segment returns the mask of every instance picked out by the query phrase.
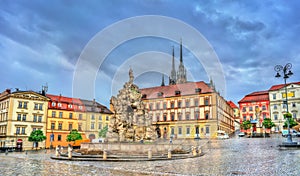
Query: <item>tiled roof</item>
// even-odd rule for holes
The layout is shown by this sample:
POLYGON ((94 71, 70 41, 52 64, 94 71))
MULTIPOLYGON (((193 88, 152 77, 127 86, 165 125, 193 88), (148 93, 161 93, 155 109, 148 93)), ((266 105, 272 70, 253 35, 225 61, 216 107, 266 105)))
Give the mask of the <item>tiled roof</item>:
POLYGON ((230 105, 230 107, 234 109, 234 108, 238 108, 235 104, 234 102, 230 101, 226 102, 230 105))
POLYGON ((190 82, 182 84, 171 85, 154 87, 141 89, 140 90, 143 96, 143 98, 147 99, 151 99, 165 97, 169 97, 180 96, 197 94, 202 93, 209 93, 213 92, 212 88, 208 86, 209 85, 202 81, 198 82, 190 82), (180 94, 176 95, 176 91, 180 91, 181 92, 178 92, 180 94), (201 91, 196 93, 196 89, 198 89, 197 91, 201 91), (146 98, 145 96, 146 94, 146 98))
POLYGON ((269 95, 268 91, 257 91, 259 92, 254 92, 245 96, 245 97, 237 103, 241 104, 239 103, 252 102, 267 101, 269 100, 269 95))
POLYGON ((83 105, 79 98, 72 98, 59 95, 46 94, 46 96, 50 98, 52 100, 50 101, 61 102, 71 104, 83 105))
POLYGON ((86 111, 91 112, 98 112, 108 114, 112 114, 112 112, 105 106, 95 101, 89 100, 80 99, 84 105, 86 110, 86 111))
MULTIPOLYGON (((270 88, 269 91, 279 90, 280 89, 284 88, 285 84, 278 84, 280 85, 275 85, 270 88)), ((293 83, 288 83, 287 86, 291 84, 296 84, 300 85, 300 82, 291 82, 293 83)))

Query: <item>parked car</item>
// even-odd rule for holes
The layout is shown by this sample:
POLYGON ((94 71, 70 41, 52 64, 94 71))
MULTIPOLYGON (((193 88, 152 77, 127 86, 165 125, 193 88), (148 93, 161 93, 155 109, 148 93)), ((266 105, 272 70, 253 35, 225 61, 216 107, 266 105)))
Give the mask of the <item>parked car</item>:
POLYGON ((220 139, 229 139, 229 136, 225 131, 219 130, 217 132, 217 138, 220 139))
POLYGON ((240 137, 244 137, 245 135, 245 133, 243 132, 241 132, 237 135, 240 137))

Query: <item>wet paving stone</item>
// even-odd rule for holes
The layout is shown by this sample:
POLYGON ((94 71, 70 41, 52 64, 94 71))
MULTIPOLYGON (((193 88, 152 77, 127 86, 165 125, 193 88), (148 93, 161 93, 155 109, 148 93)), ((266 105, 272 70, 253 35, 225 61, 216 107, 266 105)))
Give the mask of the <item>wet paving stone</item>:
MULTIPOLYGON (((235 138, 227 140, 219 140, 211 141, 204 146, 203 151, 205 154, 201 157, 174 160, 158 161, 132 162, 103 162, 71 161, 61 161, 49 159, 54 153, 54 151, 35 151, 16 153, 10 153, 7 155, 0 153, 0 175, 23 175, 21 176, 44 175, 48 176, 57 175, 83 175, 87 176, 102 175, 137 175, 197 175, 210 176, 237 175, 246 176, 268 175, 273 176, 300 175, 300 150, 279 150, 278 146, 285 139, 275 134, 272 138, 235 138)), ((299 140, 299 137, 293 140, 299 140)))

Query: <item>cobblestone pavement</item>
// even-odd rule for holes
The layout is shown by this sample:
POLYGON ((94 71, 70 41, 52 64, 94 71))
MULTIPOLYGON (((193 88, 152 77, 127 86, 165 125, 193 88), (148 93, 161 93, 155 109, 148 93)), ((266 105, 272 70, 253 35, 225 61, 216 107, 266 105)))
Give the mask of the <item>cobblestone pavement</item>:
MULTIPOLYGON (((201 157, 176 160, 164 161, 130 162, 86 162, 64 161, 51 160, 49 156, 53 155, 53 151, 46 150, 37 152, 33 151, 26 154, 25 152, 19 153, 0 154, 0 175, 87 175, 166 175, 203 175, 207 176, 240 175, 256 175, 283 176, 292 175, 290 176, 300 175, 300 150, 279 150, 277 146, 283 142, 285 139, 278 135, 273 135, 273 138, 234 138, 226 140, 211 140, 204 148, 205 155, 201 157)), ((300 141, 300 138, 294 138, 295 141, 300 141)))

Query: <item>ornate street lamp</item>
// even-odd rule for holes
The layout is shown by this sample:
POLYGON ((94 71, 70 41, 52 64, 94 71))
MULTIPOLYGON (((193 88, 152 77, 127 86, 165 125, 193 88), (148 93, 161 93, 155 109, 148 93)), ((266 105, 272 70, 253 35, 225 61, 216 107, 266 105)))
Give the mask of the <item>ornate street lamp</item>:
MULTIPOLYGON (((278 73, 275 76, 276 78, 280 78, 281 76, 280 72, 284 73, 283 74, 284 83, 285 87, 285 95, 286 101, 285 99, 284 104, 286 104, 287 113, 289 113, 288 108, 288 97, 286 81, 289 77, 293 75, 292 70, 291 72, 292 64, 290 63, 288 63, 284 66, 280 65, 276 65, 274 68, 274 70, 278 73)), ((292 136, 290 132, 290 127, 289 118, 291 117, 287 116, 287 123, 288 129, 287 140, 286 144, 292 144, 297 143, 292 141, 292 136)))

